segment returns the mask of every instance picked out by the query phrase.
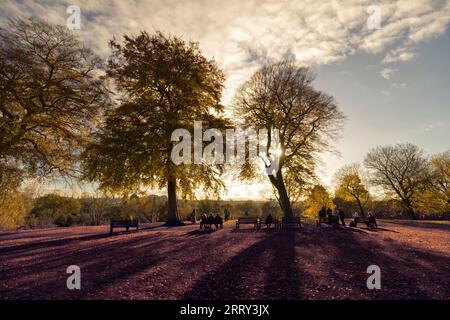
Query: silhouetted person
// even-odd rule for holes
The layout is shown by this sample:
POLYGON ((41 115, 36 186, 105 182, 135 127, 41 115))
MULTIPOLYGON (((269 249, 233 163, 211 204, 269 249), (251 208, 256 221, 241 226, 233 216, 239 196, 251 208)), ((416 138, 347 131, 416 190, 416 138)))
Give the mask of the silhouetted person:
POLYGON ((266 217, 265 221, 267 229, 268 228, 272 227, 271 226, 271 224, 273 224, 275 222, 273 216, 269 213, 270 214, 266 217))
POLYGON ((328 223, 330 224, 334 223, 333 215, 332 213, 332 209, 330 208, 327 209, 327 213, 328 223))
POLYGON ((209 228, 211 228, 215 221, 215 219, 212 213, 211 213, 208 218, 208 222, 209 228))
POLYGON ((216 228, 216 229, 223 228, 223 221, 221 216, 217 213, 215 217, 214 218, 214 224, 216 228))
POLYGON ((345 226, 345 219, 344 221, 345 216, 345 212, 343 210, 339 209, 338 212, 339 218, 343 226, 345 226))
POLYGON ((369 212, 368 217, 368 219, 367 224, 369 228, 377 228, 377 225, 375 217, 373 216, 371 212, 369 212))
POLYGON ((207 229, 208 222, 208 218, 206 214, 204 212, 201 217, 200 225, 200 229, 207 229))
POLYGON ((224 213, 224 220, 225 222, 229 220, 230 215, 228 210, 229 209, 225 208, 224 213))
POLYGON ((325 207, 322 207, 319 212, 319 227, 321 224, 325 219, 326 215, 326 211, 325 207))

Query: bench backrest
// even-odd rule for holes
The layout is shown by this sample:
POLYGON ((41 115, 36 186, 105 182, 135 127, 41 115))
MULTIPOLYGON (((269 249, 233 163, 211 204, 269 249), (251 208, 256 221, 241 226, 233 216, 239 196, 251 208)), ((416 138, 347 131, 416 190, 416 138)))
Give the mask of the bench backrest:
POLYGON ((138 224, 138 220, 111 220, 111 225, 116 226, 136 226, 138 224))
POLYGON ((247 217, 243 218, 238 218, 238 222, 241 223, 255 223, 259 221, 259 218, 253 217, 247 217))

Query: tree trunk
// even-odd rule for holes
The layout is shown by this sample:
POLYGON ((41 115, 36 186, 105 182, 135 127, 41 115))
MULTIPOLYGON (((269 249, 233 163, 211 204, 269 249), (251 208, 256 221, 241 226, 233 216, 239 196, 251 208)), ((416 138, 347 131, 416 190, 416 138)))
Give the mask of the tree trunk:
POLYGON ((175 176, 169 174, 168 181, 167 189, 168 193, 168 211, 167 220, 165 224, 167 226, 177 226, 184 225, 179 219, 177 211, 176 187, 176 180, 175 176))
POLYGON ((365 214, 364 209, 359 198, 356 198, 358 206, 359 206, 360 212, 362 217, 365 217, 365 214))
POLYGON ((407 213, 411 219, 416 220, 417 218, 413 208, 412 209, 411 205, 408 205, 406 209, 407 211, 407 213))
POLYGON ((279 198, 279 202, 284 215, 284 218, 288 219, 292 219, 293 217, 293 213, 290 201, 284 182, 281 171, 281 167, 277 170, 276 179, 273 175, 269 175, 269 178, 271 182, 277 190, 278 192, 279 198))

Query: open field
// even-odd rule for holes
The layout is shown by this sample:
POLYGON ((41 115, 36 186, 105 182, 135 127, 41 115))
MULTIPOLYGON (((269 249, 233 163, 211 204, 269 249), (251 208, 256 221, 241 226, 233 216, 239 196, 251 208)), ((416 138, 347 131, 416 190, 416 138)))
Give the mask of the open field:
POLYGON ((0 299, 450 299, 450 222, 434 221, 379 221, 380 229, 372 231, 362 228, 317 228, 307 223, 300 231, 288 230, 274 231, 235 230, 233 222, 228 222, 223 230, 203 232, 192 226, 169 228, 156 224, 148 225, 138 232, 108 234, 108 226, 57 228, 0 233, 0 299), (81 290, 67 290, 66 285, 66 267, 77 264, 81 269, 81 290), (366 286, 367 267, 374 264, 381 268, 382 290, 368 290, 366 286))

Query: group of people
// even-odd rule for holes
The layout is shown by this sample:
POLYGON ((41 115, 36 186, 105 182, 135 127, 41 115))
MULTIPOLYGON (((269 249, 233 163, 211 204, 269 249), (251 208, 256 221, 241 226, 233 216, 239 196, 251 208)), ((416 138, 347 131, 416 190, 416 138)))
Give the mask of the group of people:
POLYGON ((200 229, 211 229, 213 224, 216 228, 216 229, 223 228, 223 220, 221 216, 218 213, 214 216, 211 212, 209 216, 205 213, 203 213, 200 220, 200 229))
POLYGON ((326 222, 330 224, 334 224, 338 225, 340 220, 342 224, 344 227, 345 225, 345 212, 342 210, 336 207, 334 211, 330 208, 328 208, 322 207, 319 211, 318 216, 319 214, 319 225, 322 223, 326 222))
MULTIPOLYGON (((345 221, 345 212, 341 209, 337 207, 333 210, 329 208, 322 207, 319 211, 318 216, 319 214, 319 225, 322 223, 327 223, 333 225, 339 225, 339 222, 341 222, 343 226, 346 226, 345 221)), ((365 222, 369 228, 377 228, 377 223, 375 218, 371 212, 369 212, 367 218, 365 222)), ((353 219, 348 226, 356 228, 361 217, 358 211, 354 211, 353 216, 352 214, 353 219)))

